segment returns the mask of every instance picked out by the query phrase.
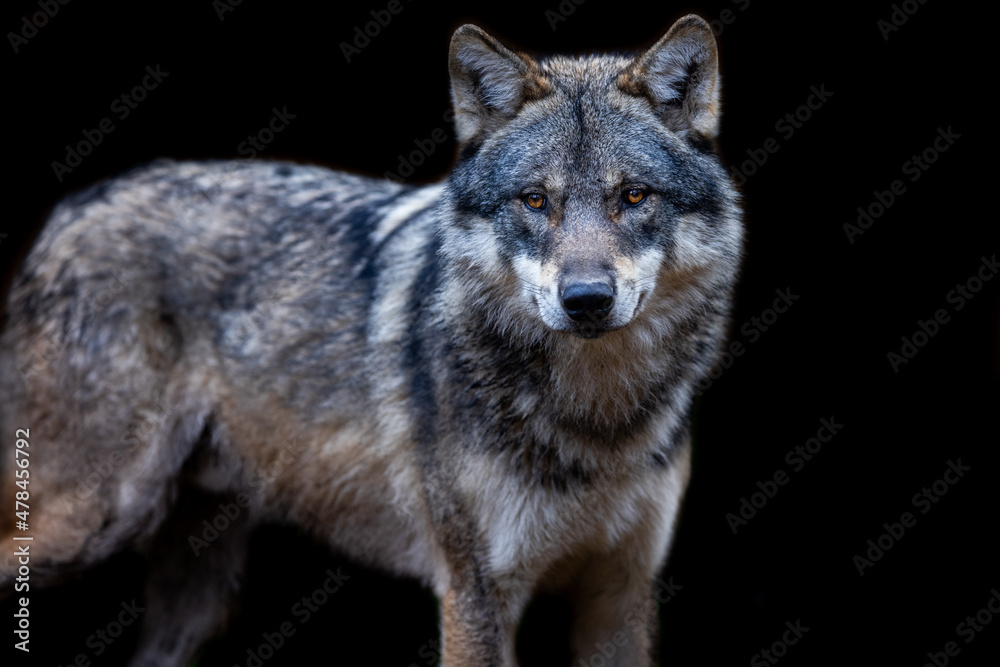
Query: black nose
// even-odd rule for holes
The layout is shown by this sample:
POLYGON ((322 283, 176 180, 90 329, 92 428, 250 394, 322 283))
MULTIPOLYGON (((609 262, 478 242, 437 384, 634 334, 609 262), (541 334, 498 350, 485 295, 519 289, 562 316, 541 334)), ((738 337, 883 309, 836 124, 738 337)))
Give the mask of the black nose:
POLYGON ((575 321, 592 321, 603 320, 611 311, 614 301, 614 293, 611 286, 603 282, 571 283, 564 289, 562 297, 562 304, 568 316, 575 321))

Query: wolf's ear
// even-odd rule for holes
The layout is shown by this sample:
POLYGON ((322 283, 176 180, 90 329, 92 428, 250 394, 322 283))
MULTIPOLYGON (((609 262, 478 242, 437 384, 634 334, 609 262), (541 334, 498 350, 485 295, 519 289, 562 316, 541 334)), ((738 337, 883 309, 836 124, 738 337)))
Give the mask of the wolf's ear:
POLYGON ((670 130, 683 133, 692 130, 712 140, 718 135, 720 82, 716 41, 710 25, 694 14, 680 18, 658 42, 636 60, 634 64, 619 77, 618 86, 629 94, 648 97, 670 130))
POLYGON ((525 101, 545 96, 549 89, 549 84, 530 58, 510 51, 477 26, 467 24, 459 28, 453 35, 450 48, 449 61, 457 137, 460 144, 465 144, 481 133, 494 131, 515 115, 525 101))

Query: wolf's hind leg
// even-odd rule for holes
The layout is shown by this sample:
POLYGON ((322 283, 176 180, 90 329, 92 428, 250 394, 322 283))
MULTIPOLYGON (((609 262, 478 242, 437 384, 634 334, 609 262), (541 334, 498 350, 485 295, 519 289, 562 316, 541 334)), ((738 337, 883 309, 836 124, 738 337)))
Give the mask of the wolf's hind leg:
POLYGON ((150 572, 147 580, 139 646, 130 664, 134 667, 188 666, 206 641, 223 629, 229 620, 242 578, 250 528, 246 510, 240 507, 232 496, 221 496, 185 488, 172 515, 149 545, 150 572), (213 527, 211 531, 205 527, 204 520, 213 527))

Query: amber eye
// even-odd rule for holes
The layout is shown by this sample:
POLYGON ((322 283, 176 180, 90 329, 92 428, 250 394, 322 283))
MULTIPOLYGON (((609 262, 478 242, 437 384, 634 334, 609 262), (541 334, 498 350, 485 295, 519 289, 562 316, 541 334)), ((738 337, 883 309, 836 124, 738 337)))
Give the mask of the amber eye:
POLYGON ((638 188, 634 188, 624 192, 624 198, 627 203, 634 205, 638 204, 644 200, 645 196, 644 192, 638 188))
POLYGON ((532 193, 525 196, 524 200, 526 205, 530 208, 536 210, 540 210, 544 208, 546 204, 546 199, 543 195, 536 193, 532 193))

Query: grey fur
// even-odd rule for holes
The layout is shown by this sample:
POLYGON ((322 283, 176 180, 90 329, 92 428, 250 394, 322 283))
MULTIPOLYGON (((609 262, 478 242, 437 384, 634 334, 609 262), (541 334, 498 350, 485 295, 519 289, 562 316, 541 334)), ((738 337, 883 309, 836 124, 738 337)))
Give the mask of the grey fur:
MULTIPOLYGON (((0 425, 31 425, 33 441, 47 443, 30 468, 47 482, 32 487, 34 529, 50 546, 32 562, 36 581, 52 583, 135 543, 158 545, 137 665, 184 664, 226 619, 250 528, 263 520, 294 522, 353 558, 427 583, 441 599, 445 665, 513 665, 513 634, 525 604, 538 589, 565 591, 578 605, 573 654, 586 661, 596 645, 624 632, 628 640, 608 665, 649 665, 656 622, 632 613, 647 600, 665 557, 689 471, 688 415, 696 384, 712 366, 723 341, 743 243, 738 196, 714 152, 719 90, 714 37, 704 20, 689 15, 641 57, 532 58, 511 52, 473 25, 458 29, 449 54, 461 156, 446 183, 418 188, 288 163, 155 163, 96 186, 59 204, 12 287, 0 357, 0 425), (206 511, 237 499, 247 507, 246 520, 203 548, 189 538, 206 511), (597 305, 569 306, 573 287, 613 295, 597 305), (197 611, 199 622, 177 624, 197 611), (212 578, 227 567, 232 579, 212 578)), ((10 564, 0 574, 0 590, 11 590, 10 564)), ((16 489, 4 478, 4 502, 16 489)))

